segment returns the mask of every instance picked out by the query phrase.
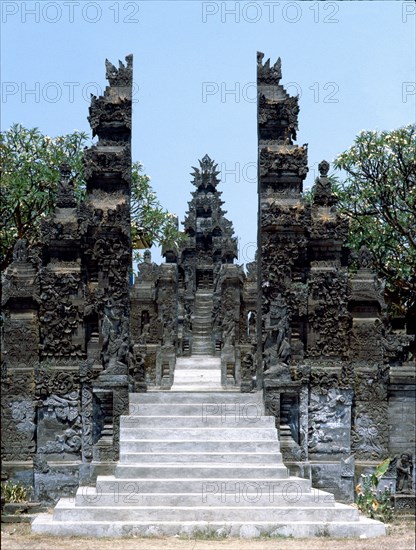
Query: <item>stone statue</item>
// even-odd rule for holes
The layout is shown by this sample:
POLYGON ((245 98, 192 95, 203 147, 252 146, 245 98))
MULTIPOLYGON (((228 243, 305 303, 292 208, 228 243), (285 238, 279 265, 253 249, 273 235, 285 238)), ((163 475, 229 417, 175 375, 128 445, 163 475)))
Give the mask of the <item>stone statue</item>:
POLYGON ((27 244, 27 240, 25 239, 18 239, 14 247, 13 254, 13 260, 16 261, 26 262, 28 258, 27 244))
POLYGON ((248 315, 248 336, 250 337, 255 336, 256 330, 256 313, 252 311, 250 311, 248 315))
POLYGON ((397 463, 397 493, 412 493, 412 475, 413 471, 412 456, 410 453, 402 453, 397 463))
POLYGON ((370 269, 373 267, 372 262, 372 258, 371 253, 367 247, 368 246, 362 245, 358 253, 359 267, 363 269, 370 269))

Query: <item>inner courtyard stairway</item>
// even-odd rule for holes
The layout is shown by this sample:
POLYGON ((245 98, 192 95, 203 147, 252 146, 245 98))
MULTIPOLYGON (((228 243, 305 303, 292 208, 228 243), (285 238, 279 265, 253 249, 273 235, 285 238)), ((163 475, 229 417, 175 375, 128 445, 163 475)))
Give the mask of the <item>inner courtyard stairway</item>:
POLYGON ((192 321, 192 355, 210 355, 212 352, 212 320, 213 298, 212 290, 198 290, 195 295, 195 302, 194 313, 192 321))
POLYGON ((261 535, 302 537, 313 536, 354 537, 369 537, 385 535, 385 524, 361 516, 356 508, 335 502, 333 495, 312 488, 310 480, 291 476, 283 463, 274 418, 265 414, 261 392, 245 393, 221 389, 219 358, 199 356, 179 359, 172 390, 130 394, 130 414, 121 417, 120 458, 113 475, 99 475, 95 486, 79 488, 75 498, 61 498, 51 514, 40 514, 32 524, 33 532, 56 535, 107 536, 147 536, 170 535, 221 537, 230 536, 253 538, 261 535))

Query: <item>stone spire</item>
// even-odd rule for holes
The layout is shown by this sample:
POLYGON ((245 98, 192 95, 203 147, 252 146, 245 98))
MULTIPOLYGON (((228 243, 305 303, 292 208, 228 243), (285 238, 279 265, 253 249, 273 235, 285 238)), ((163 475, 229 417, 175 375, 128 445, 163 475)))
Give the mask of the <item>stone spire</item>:
POLYGON ((221 208, 224 203, 221 199, 222 193, 216 190, 219 183, 217 164, 206 154, 199 162, 199 168, 193 167, 193 179, 192 184, 196 187, 196 191, 192 192, 192 199, 189 203, 189 208, 184 223, 185 231, 188 236, 187 241, 182 249, 182 260, 191 256, 208 263, 232 263, 237 256, 237 240, 234 236, 234 231, 231 222, 225 218, 226 211, 221 208))

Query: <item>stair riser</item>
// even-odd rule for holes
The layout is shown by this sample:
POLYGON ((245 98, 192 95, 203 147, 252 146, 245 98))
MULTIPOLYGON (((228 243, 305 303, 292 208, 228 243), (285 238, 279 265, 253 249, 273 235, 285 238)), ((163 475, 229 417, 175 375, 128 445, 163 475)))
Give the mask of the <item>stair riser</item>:
POLYGON ((253 429, 254 427, 263 428, 274 427, 276 420, 272 417, 260 416, 256 418, 255 416, 251 417, 245 416, 235 418, 235 414, 231 413, 224 414, 224 416, 211 416, 209 410, 198 417, 184 416, 146 417, 138 416, 124 416, 120 417, 120 428, 149 428, 151 427, 158 428, 162 427, 167 429, 173 427, 178 428, 216 428, 220 429, 225 428, 230 429, 234 428, 239 429, 253 429))
POLYGON ((179 392, 151 391, 144 393, 137 393, 129 394, 129 400, 130 404, 147 404, 151 405, 164 404, 188 404, 186 405, 198 404, 225 405, 223 404, 247 405, 252 403, 257 404, 263 404, 262 397, 256 394, 244 393, 233 391, 228 391, 206 392, 202 391, 197 393, 179 392))
POLYGON ((115 475, 119 478, 151 478, 170 479, 174 478, 189 479, 199 479, 203 478, 212 479, 219 479, 252 478, 261 479, 273 477, 283 479, 288 477, 287 468, 281 465, 268 465, 262 468, 255 465, 236 465, 232 467, 205 466, 191 467, 188 465, 166 465, 165 467, 152 465, 147 466, 143 465, 121 465, 120 463, 116 466, 115 475))
POLYGON ((271 452, 278 453, 280 449, 280 445, 278 441, 268 442, 260 442, 254 441, 250 442, 242 441, 181 441, 138 441, 133 440, 129 441, 120 441, 120 453, 130 452, 145 453, 183 453, 214 452, 218 453, 235 452, 247 452, 251 453, 258 452, 271 452))
MULTIPOLYGON (((254 421, 261 416, 266 416, 264 413, 264 408, 262 404, 255 403, 241 404, 216 404, 203 403, 199 404, 130 404, 129 412, 130 416, 148 416, 152 417, 169 416, 190 416, 199 417, 203 419, 215 417, 220 418, 228 418, 247 419, 250 421, 254 421)), ((266 417, 273 419, 268 422, 274 422, 274 417, 266 417)))
POLYGON ((197 463, 204 462, 226 464, 264 464, 268 463, 275 464, 282 464, 282 457, 280 453, 270 453, 266 454, 256 453, 250 454, 244 453, 240 454, 209 454, 205 453, 195 454, 188 453, 176 454, 172 453, 162 454, 150 453, 146 454, 140 453, 128 453, 120 452, 120 464, 164 463, 197 463))
POLYGON ((120 440, 137 440, 146 439, 161 440, 165 439, 174 440, 192 440, 196 439, 205 440, 244 440, 248 441, 269 440, 277 440, 277 434, 276 430, 265 428, 257 428, 246 427, 242 428, 224 428, 220 429, 214 428, 200 428, 168 429, 170 430, 147 428, 120 428, 120 440))
MULTIPOLYGON (((136 479, 132 478, 126 479, 107 478, 99 476, 97 480, 97 492, 102 493, 108 493, 127 496, 148 493, 178 494, 189 493, 200 495, 228 495, 229 499, 237 498, 239 494, 243 494, 254 491, 261 495, 269 496, 296 493, 304 495, 311 491, 311 484, 309 480, 301 478, 293 479, 257 479, 253 477, 249 479, 235 479, 231 481, 227 478, 209 479, 136 479)), ((91 488, 80 488, 79 491, 87 491, 91 488)), ((324 502, 317 497, 318 501, 324 502)), ((309 494, 317 494, 313 492, 309 494)))
MULTIPOLYGON (((133 490, 128 494, 107 493, 89 494, 76 494, 76 506, 100 507, 121 506, 163 506, 167 507, 182 506, 196 507, 205 506, 237 506, 241 507, 264 506, 273 506, 294 508, 301 507, 315 507, 319 505, 330 505, 334 503, 333 499, 319 499, 307 494, 288 493, 283 496, 279 494, 272 494, 258 492, 252 493, 243 490, 230 493, 222 493, 219 485, 216 494, 211 494, 212 488, 208 487, 205 493, 191 495, 175 494, 141 494, 133 490)), ((247 489, 253 489, 249 485, 247 489)))
POLYGON ((32 530, 37 533, 45 533, 57 536, 122 537, 132 536, 137 537, 173 536, 178 535, 186 536, 191 538, 205 534, 209 537, 218 532, 219 536, 253 538, 263 535, 300 538, 322 536, 338 538, 357 537, 371 537, 384 536, 386 532, 384 524, 373 522, 348 523, 343 521, 323 526, 322 523, 305 522, 301 524, 296 524, 292 522, 268 522, 264 523, 248 522, 227 524, 223 521, 206 523, 207 522, 173 522, 169 523, 163 522, 150 524, 137 521, 133 522, 102 522, 92 523, 86 522, 80 523, 68 521, 62 524, 54 524, 40 516, 32 523, 32 530))
POLYGON ((353 521, 358 519, 358 511, 353 508, 348 510, 331 508, 308 508, 304 509, 296 508, 275 508, 233 507, 187 508, 183 509, 178 507, 174 508, 167 507, 157 508, 137 508, 127 505, 127 507, 110 507, 105 509, 101 508, 81 507, 77 509, 64 509, 54 508, 54 519, 60 521, 69 521, 73 520, 84 521, 99 521, 105 518, 112 521, 227 521, 267 521, 271 522, 288 521, 353 521))
POLYGON ((197 384, 216 383, 221 384, 221 376, 219 372, 210 373, 212 372, 205 373, 201 372, 196 374, 188 375, 185 373, 179 374, 175 374, 174 379, 174 384, 197 384))

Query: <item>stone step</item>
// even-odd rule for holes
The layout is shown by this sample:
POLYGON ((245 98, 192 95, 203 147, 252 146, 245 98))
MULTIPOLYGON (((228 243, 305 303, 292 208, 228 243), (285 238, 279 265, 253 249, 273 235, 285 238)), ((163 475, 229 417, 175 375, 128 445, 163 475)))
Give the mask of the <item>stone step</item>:
POLYGON ((194 356, 188 357, 178 358, 176 362, 175 371, 185 369, 191 369, 195 368, 198 369, 200 368, 216 370, 221 370, 221 361, 219 357, 213 357, 209 354, 205 354, 196 358, 194 356))
MULTIPOLYGON (((95 487, 80 487, 74 499, 61 499, 55 509, 53 519, 48 515, 39 515, 32 525, 35 532, 60 535, 119 536, 133 535, 137 536, 193 534, 206 532, 209 536, 216 532, 232 536, 257 537, 263 534, 273 536, 376 536, 385 534, 384 524, 361 518, 356 508, 335 503, 333 495, 312 489, 310 480, 291 477, 283 462, 274 418, 265 415, 261 392, 247 394, 223 389, 220 385, 220 360, 204 353, 197 357, 178 358, 173 391, 151 391, 140 394, 130 394, 130 415, 120 417, 120 458, 113 476, 98 476, 95 487)), ((207 344, 197 340, 196 349, 203 350, 207 344)))
POLYGON ((174 506, 144 506, 132 505, 101 507, 77 506, 73 503, 67 503, 60 500, 54 510, 54 520, 59 521, 102 521, 105 517, 110 521, 180 521, 186 518, 187 521, 233 521, 237 522, 258 521, 280 522, 285 521, 319 521, 324 522, 337 521, 358 521, 358 510, 350 506, 343 505, 322 507, 302 507, 254 506, 249 507, 235 506, 201 506, 196 507, 174 506))
POLYGON ((194 369, 188 368, 190 369, 179 369, 175 371, 174 376, 177 377, 188 379, 194 378, 198 378, 204 376, 209 376, 213 377, 222 375, 220 369, 204 368, 200 368, 194 369))
POLYGON ((284 479, 288 479, 288 469, 282 464, 268 464, 264 465, 256 464, 223 464, 195 463, 184 465, 179 463, 175 464, 154 463, 150 464, 137 464, 127 465, 119 462, 115 469, 115 476, 118 478, 150 478, 171 479, 176 477, 180 478, 209 479, 219 479, 224 478, 231 479, 240 478, 244 479, 257 478, 259 479, 272 477, 284 479))
POLYGON ((320 537, 347 538, 351 537, 362 538, 384 536, 386 532, 384 524, 368 518, 360 517, 358 521, 343 521, 329 522, 324 524, 320 521, 300 521, 296 522, 285 520, 278 522, 267 521, 263 522, 255 521, 240 522, 236 521, 223 521, 211 522, 202 520, 192 521, 185 520, 168 522, 164 521, 152 521, 150 525, 148 521, 81 521, 68 521, 54 522, 52 514, 40 514, 32 524, 32 529, 35 533, 62 536, 124 537, 129 536, 139 537, 172 536, 185 536, 191 538, 205 535, 211 538, 216 535, 220 537, 228 536, 230 537, 255 538, 262 535, 272 537, 320 537))
POLYGON ((228 441, 224 440, 220 441, 216 440, 205 441, 201 440, 175 441, 170 441, 165 439, 161 440, 122 440, 120 443, 120 453, 126 452, 161 453, 169 452, 174 453, 208 452, 225 453, 231 452, 240 453, 248 452, 249 453, 260 453, 268 452, 279 453, 280 449, 280 443, 277 439, 272 441, 252 441, 240 440, 228 441))
POLYGON ((218 429, 229 428, 243 429, 256 427, 261 428, 266 428, 270 427, 275 430, 275 421, 274 417, 268 416, 261 416, 255 417, 243 416, 237 417, 234 411, 224 411, 224 415, 210 415, 208 411, 204 416, 204 411, 201 415, 193 416, 133 416, 129 415, 120 417, 120 428, 147 428, 152 427, 169 429, 173 427, 177 429, 182 428, 213 428, 217 427, 218 429))
POLYGON ((124 478, 112 476, 98 476, 96 482, 97 492, 122 494, 141 493, 189 493, 201 495, 203 491, 208 492, 218 491, 232 495, 248 491, 271 495, 283 495, 287 493, 314 494, 318 489, 311 489, 311 480, 290 476, 284 479, 278 478, 237 478, 229 479, 225 477, 211 478, 150 478, 124 478))
POLYGON ((260 392, 246 393, 242 393, 234 390, 213 392, 207 391, 201 391, 193 393, 189 392, 177 392, 156 390, 143 393, 133 393, 129 394, 130 403, 157 404, 215 404, 219 405, 231 403, 246 405, 250 403, 258 403, 263 404, 263 400, 260 392))
POLYGON ((198 416, 203 419, 214 416, 221 417, 227 416, 238 418, 257 418, 264 415, 264 408, 263 404, 249 402, 247 403, 224 403, 220 404, 200 403, 189 404, 175 403, 168 404, 164 403, 160 404, 130 403, 129 412, 131 416, 140 416, 144 417, 149 416, 198 416))
POLYGON ((203 381, 201 382, 212 380, 210 381, 215 381, 220 380, 221 372, 218 370, 212 370, 202 369, 198 370, 190 369, 188 370, 180 370, 174 373, 174 380, 176 381, 180 380, 184 382, 188 383, 192 381, 194 382, 203 381))
POLYGON ((218 364, 207 365, 202 362, 201 363, 196 365, 195 363, 192 364, 176 365, 175 369, 175 373, 180 372, 189 372, 203 370, 214 372, 220 371, 222 367, 218 364))
POLYGON ((190 463, 199 462, 225 464, 238 464, 242 463, 246 464, 263 464, 267 463, 282 464, 282 456, 280 452, 254 453, 239 453, 195 452, 175 453, 169 452, 165 453, 143 452, 130 452, 120 451, 120 464, 164 463, 190 463))
POLYGON ((210 341, 206 341, 202 339, 198 339, 196 336, 192 344, 193 354, 197 348, 200 351, 202 356, 209 352, 212 348, 212 344, 210 341), (204 353, 202 355, 202 350, 204 353))
POLYGON ((136 506, 190 506, 194 507, 211 505, 248 507, 255 506, 271 506, 304 507, 333 506, 335 502, 333 495, 324 491, 304 492, 300 490, 289 492, 295 488, 289 484, 278 490, 271 488, 259 487, 254 483, 249 482, 238 484, 217 483, 212 481, 206 483, 200 492, 186 493, 177 492, 173 493, 162 492, 144 493, 141 489, 141 482, 130 482, 129 492, 121 493, 115 483, 110 492, 105 492, 99 487, 79 487, 75 499, 76 506, 124 506, 129 505, 136 506))
MULTIPOLYGON (((213 347, 211 343, 199 343, 194 341, 192 345, 192 351, 195 356, 195 351, 199 351, 200 355, 204 355, 208 352, 213 349, 213 347)), ((217 370, 220 371, 220 369, 217 370)))
MULTIPOLYGON (((200 384, 176 384, 170 388, 172 392, 196 392, 200 391, 200 384)), ((204 391, 219 391, 223 389, 219 382, 217 383, 210 383, 212 384, 204 383, 204 391)))
POLYGON ((227 441, 238 440, 254 441, 263 440, 277 440, 277 433, 275 428, 261 428, 248 426, 243 428, 181 428, 175 428, 167 430, 160 428, 156 429, 152 428, 121 428, 120 433, 120 438, 125 441, 132 440, 148 439, 155 440, 181 440, 185 441, 199 439, 204 441, 209 440, 229 440, 227 441))

